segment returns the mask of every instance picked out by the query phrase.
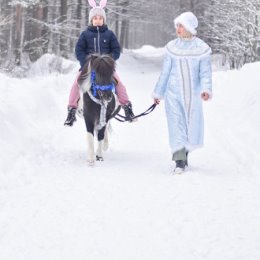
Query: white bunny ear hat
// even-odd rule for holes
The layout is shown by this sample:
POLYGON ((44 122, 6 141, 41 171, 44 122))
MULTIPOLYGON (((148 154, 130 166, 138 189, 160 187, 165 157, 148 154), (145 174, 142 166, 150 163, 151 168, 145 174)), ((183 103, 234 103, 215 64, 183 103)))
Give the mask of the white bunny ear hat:
POLYGON ((106 24, 106 16, 105 12, 103 8, 106 6, 107 0, 101 0, 99 4, 99 6, 98 7, 95 1, 95 0, 88 0, 89 5, 93 8, 89 11, 89 24, 93 23, 92 22, 93 17, 99 15, 97 16, 102 16, 104 20, 104 24, 106 24))

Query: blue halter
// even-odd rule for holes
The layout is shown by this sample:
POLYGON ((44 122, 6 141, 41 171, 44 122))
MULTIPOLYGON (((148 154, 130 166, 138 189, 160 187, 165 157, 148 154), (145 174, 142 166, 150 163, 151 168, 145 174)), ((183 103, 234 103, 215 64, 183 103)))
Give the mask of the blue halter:
POLYGON ((108 85, 98 85, 95 83, 96 79, 96 75, 95 71, 92 71, 91 74, 91 85, 93 92, 94 97, 98 96, 97 95, 97 91, 100 90, 104 91, 109 90, 113 91, 114 93, 115 91, 115 87, 114 83, 112 83, 108 85))

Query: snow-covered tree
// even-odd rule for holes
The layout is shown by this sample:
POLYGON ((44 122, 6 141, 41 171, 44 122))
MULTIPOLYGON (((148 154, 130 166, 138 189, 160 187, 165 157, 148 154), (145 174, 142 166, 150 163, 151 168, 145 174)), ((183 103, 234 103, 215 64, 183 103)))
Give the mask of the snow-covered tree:
MULTIPOLYGON (((173 20, 183 11, 193 11, 199 20, 198 36, 207 42, 212 48, 214 53, 221 53, 229 63, 232 68, 240 67, 245 63, 260 60, 260 0, 176 0, 150 1, 140 0, 136 1, 124 0, 109 0, 106 7, 108 25, 115 33, 120 42, 122 48, 138 48, 145 44, 161 47, 174 37, 175 31, 173 20)), ((90 7, 87 0, 0 0, 0 66, 10 69, 17 65, 21 66, 24 60, 36 61, 44 53, 55 53, 63 57, 74 57, 74 48, 80 33, 87 26, 90 7)))
POLYGON ((220 1, 212 0, 206 4, 206 9, 205 16, 203 17, 206 28, 204 34, 205 37, 215 52, 218 52, 224 54, 229 62, 232 68, 236 68, 241 67, 244 63, 259 60, 259 56, 257 55, 257 51, 259 44, 259 34, 260 4, 258 0, 226 0, 220 1))

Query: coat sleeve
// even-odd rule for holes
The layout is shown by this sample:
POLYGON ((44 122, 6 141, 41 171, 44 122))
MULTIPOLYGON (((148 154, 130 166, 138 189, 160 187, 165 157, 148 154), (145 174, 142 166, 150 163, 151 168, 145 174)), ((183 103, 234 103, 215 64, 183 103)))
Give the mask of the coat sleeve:
POLYGON ((210 98, 212 97, 212 70, 211 61, 211 57, 210 55, 206 55, 206 56, 201 58, 200 63, 200 79, 201 91, 202 93, 205 92, 209 94, 210 98))
POLYGON ((111 31, 110 45, 111 53, 112 56, 114 60, 115 60, 119 59, 120 55, 120 49, 121 51, 120 45, 114 33, 111 31))
POLYGON ((75 53, 78 60, 80 62, 81 68, 84 66, 86 59, 86 58, 88 54, 86 51, 88 49, 87 42, 85 38, 84 32, 82 32, 77 42, 75 49, 75 53))
POLYGON ((154 89, 153 96, 155 98, 157 98, 162 99, 164 96, 166 91, 167 85, 169 78, 170 73, 172 64, 171 58, 167 53, 164 59, 163 67, 159 78, 154 89))

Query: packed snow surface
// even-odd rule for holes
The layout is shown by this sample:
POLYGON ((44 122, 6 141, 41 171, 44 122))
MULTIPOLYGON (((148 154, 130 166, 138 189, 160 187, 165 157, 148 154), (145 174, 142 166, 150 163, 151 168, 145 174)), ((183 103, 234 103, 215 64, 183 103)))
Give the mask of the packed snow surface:
MULTIPOLYGON (((259 158, 260 138, 260 86, 260 63, 246 64, 241 70, 225 71, 213 71, 213 100, 204 103, 205 121, 205 146, 189 154, 189 170, 181 175, 169 174, 172 166, 163 101, 151 114, 141 118, 135 123, 122 123, 112 120, 112 131, 110 135, 110 148, 104 155, 105 161, 96 163, 95 167, 89 167, 87 163, 86 131, 83 119, 78 119, 72 128, 64 127, 69 92, 78 70, 78 64, 73 61, 64 61, 60 63, 61 68, 60 73, 48 69, 55 58, 50 55, 43 58, 33 66, 27 77, 22 79, 12 78, 4 74, 0 74, 0 237, 0 260, 149 260, 234 260, 260 260, 260 162, 259 158)), ((142 49, 124 52, 119 61, 117 69, 122 80, 126 86, 136 114, 143 112, 153 103, 151 95, 162 65, 162 50, 145 45, 142 49)))

